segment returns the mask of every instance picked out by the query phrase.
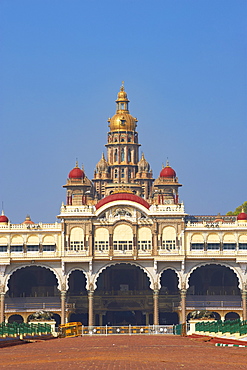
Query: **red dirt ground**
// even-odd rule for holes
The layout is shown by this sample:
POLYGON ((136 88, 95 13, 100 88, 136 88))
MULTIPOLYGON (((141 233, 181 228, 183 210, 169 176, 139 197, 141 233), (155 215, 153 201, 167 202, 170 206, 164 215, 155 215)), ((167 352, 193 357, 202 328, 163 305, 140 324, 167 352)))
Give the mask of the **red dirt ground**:
POLYGON ((32 343, 0 349, 0 368, 33 370, 38 369, 83 369, 89 370, 100 369, 105 369, 109 370, 114 369, 135 369, 141 370, 146 369, 150 370, 155 369, 187 369, 192 370, 203 369, 208 370, 215 369, 219 370, 236 369, 247 369, 247 348, 229 347, 215 347, 214 343, 206 342, 202 339, 165 335, 149 336, 139 335, 127 336, 80 337, 74 338, 55 339, 48 341, 32 343))

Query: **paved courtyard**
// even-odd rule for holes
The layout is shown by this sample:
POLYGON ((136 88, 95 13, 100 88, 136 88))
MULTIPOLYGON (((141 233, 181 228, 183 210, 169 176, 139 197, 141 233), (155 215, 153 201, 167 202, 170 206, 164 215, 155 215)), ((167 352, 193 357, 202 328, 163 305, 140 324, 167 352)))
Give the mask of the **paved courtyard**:
POLYGON ((56 339, 48 341, 31 343, 7 348, 1 348, 0 367, 5 369, 68 369, 85 369, 89 370, 98 369, 139 369, 193 369, 246 369, 247 355, 247 348, 227 347, 217 347, 212 343, 201 340, 176 336, 137 336, 129 336, 88 337, 67 338, 63 339, 56 339))

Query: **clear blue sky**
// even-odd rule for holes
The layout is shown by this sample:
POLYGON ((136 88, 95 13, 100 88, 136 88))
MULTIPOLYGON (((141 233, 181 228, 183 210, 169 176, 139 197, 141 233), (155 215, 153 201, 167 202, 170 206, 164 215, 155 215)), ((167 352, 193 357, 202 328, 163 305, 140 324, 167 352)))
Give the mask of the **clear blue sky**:
POLYGON ((0 110, 1 130, 0 183, 0 200, 4 202, 5 213, 15 223, 22 222, 29 213, 35 222, 54 222, 66 193, 62 187, 77 158, 84 165, 87 176, 92 179, 94 169, 104 149, 108 128, 107 119, 114 114, 116 95, 123 79, 130 102, 130 112, 138 118, 138 129, 141 148, 150 163, 156 179, 167 157, 183 185, 179 198, 184 201, 186 212, 192 214, 223 214, 247 200, 247 147, 247 110, 246 106, 247 90, 247 0, 157 0, 153 1, 137 0, 0 0, 0 110))

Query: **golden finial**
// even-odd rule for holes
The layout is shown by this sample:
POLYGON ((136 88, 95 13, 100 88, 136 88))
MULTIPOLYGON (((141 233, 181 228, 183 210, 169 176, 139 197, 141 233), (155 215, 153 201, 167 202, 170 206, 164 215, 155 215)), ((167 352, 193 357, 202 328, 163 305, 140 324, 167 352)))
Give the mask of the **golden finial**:
POLYGON ((122 91, 124 91, 124 81, 122 81, 122 85, 120 89, 122 91))
POLYGON ((169 161, 167 156, 166 165, 168 168, 169 166, 169 161))
POLYGON ((78 167, 78 158, 76 158, 76 163, 75 167, 78 167))

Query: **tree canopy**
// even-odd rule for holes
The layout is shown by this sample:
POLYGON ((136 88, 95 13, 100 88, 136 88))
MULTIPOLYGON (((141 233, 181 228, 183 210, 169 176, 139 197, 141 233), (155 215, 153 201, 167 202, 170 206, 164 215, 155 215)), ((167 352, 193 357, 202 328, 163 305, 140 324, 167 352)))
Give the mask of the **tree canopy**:
POLYGON ((235 211, 231 212, 233 211, 228 212, 227 215, 237 215, 242 212, 243 212, 247 213, 247 201, 244 202, 244 203, 236 208, 235 211))

